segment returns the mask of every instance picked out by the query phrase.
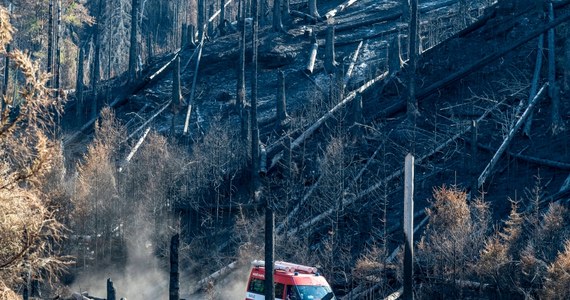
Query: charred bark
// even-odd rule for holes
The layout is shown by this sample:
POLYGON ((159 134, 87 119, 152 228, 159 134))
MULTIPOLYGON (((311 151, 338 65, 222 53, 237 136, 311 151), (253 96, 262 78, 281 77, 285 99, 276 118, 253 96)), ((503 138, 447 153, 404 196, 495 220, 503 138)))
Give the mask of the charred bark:
MULTIPOLYGON (((560 89, 558 84, 556 81, 556 60, 555 53, 556 49, 555 40, 555 32, 554 27, 548 31, 548 61, 549 59, 548 68, 549 94, 551 101, 551 114, 552 132, 556 134, 562 131, 564 126, 560 114, 560 89)), ((554 19, 554 11, 552 1, 548 5, 549 16, 549 20, 551 23, 554 19)))
POLYGON ((251 159, 252 173, 251 172, 252 179, 252 189, 254 197, 259 186, 259 132, 257 120, 257 102, 258 84, 257 80, 258 70, 258 23, 259 11, 258 13, 259 0, 252 0, 252 14, 253 18, 252 23, 252 50, 253 54, 252 57, 251 80, 251 100, 250 115, 251 137, 251 153, 252 161, 251 159))
POLYGON ((84 111, 83 102, 84 76, 84 45, 79 45, 78 63, 76 81, 76 94, 75 92, 76 98, 76 118, 80 124, 83 117, 83 109, 84 111))
POLYGON ((116 300, 116 292, 112 281, 110 277, 109 279, 108 277, 107 282, 106 288, 107 292, 107 300, 116 300))
POLYGON ((285 75, 284 72, 280 69, 278 72, 278 90, 276 104, 276 109, 277 121, 279 125, 280 127, 287 118, 286 103, 285 75))
POLYGON ((274 245, 275 241, 274 236, 274 230, 275 224, 274 215, 269 199, 267 201, 265 212, 265 248, 264 246, 265 254, 265 282, 264 280, 265 288, 265 299, 275 300, 274 277, 274 245))
POLYGON ((330 74, 334 73, 336 72, 336 68, 338 64, 336 61, 335 57, 334 40, 334 26, 330 24, 327 28, 327 32, 325 44, 325 70, 330 74))
POLYGON ((172 92, 171 109, 172 113, 171 126, 171 136, 175 136, 175 123, 180 110, 182 105, 182 100, 180 78, 180 56, 177 56, 176 61, 175 59, 174 66, 172 75, 172 92))
POLYGON ((137 42, 138 8, 138 0, 131 0, 131 28, 130 35, 129 58, 129 67, 128 71, 129 75, 129 82, 135 82, 137 78, 137 63, 136 65, 137 59, 138 47, 137 42))
POLYGON ((55 76, 55 98, 59 103, 60 97, 60 83, 61 77, 60 72, 61 74, 61 44, 60 46, 61 40, 61 17, 62 19, 61 13, 62 5, 61 0, 58 0, 57 15, 57 31, 55 44, 56 48, 56 53, 55 76))
MULTIPOLYGON (((98 101, 98 87, 101 75, 100 74, 100 56, 101 48, 100 29, 96 22, 94 29, 93 40, 95 47, 92 70, 91 87, 92 85, 93 96, 91 108, 91 117, 94 118, 97 116, 99 106, 98 101)), ((102 1, 104 0, 99 0, 99 11, 102 7, 102 1)), ((98 13, 98 17, 100 17, 102 13, 98 13)))
POLYGON ((419 34, 418 30, 419 25, 418 4, 418 0, 411 0, 410 3, 409 46, 409 57, 408 82, 407 109, 407 118, 410 124, 415 124, 415 119, 419 114, 418 105, 416 97, 416 78, 417 62, 419 54, 419 34))
MULTIPOLYGON (((54 41, 53 34, 54 27, 53 24, 53 4, 54 0, 49 0, 48 17, 48 35, 47 48, 48 46, 47 53, 47 74, 51 74, 52 73, 53 63, 53 39, 54 41)), ((50 75, 50 79, 48 79, 47 84, 46 82, 47 87, 51 87, 51 75, 50 75)))
MULTIPOLYGON (((530 102, 535 96, 537 92, 540 77, 540 73, 542 68, 543 44, 544 44, 544 35, 540 35, 538 39, 538 45, 536 61, 529 96, 528 102, 530 102)), ((531 132, 531 128, 533 119, 533 112, 531 112, 525 124, 524 131, 523 129, 525 135, 530 136, 531 132)), ((522 102, 521 105, 517 111, 517 115, 519 114, 519 110, 523 108, 522 102)))
POLYGON ((245 0, 240 0, 240 14, 241 18, 238 22, 239 30, 239 61, 237 65, 237 77, 236 100, 236 106, 240 115, 241 135, 244 140, 246 140, 248 136, 247 118, 247 114, 245 110, 246 102, 245 72, 246 35, 245 18, 245 0))
POLYGON ((317 4, 317 0, 309 0, 309 15, 317 20, 318 20, 321 18, 318 11, 317 4))
POLYGON ((273 30, 277 32, 279 32, 284 31, 282 21, 282 1, 284 0, 274 0, 273 11, 273 30))
POLYGON ((179 234, 175 234, 171 239, 170 246, 170 269, 169 292, 169 300, 179 300, 179 245, 180 241, 179 234))

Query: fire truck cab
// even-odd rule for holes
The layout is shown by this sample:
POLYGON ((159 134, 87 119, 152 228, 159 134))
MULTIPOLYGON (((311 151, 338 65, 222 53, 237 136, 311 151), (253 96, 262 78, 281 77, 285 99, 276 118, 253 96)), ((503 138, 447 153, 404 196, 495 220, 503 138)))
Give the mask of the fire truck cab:
MULTIPOLYGON (((318 273, 316 268, 307 266, 284 262, 280 261, 276 261, 274 265, 274 280, 275 300, 336 300, 331 288, 325 278, 318 273)), ((258 300, 265 299, 264 293, 265 267, 264 261, 256 260, 252 262, 252 266, 247 287, 246 300, 258 300)))

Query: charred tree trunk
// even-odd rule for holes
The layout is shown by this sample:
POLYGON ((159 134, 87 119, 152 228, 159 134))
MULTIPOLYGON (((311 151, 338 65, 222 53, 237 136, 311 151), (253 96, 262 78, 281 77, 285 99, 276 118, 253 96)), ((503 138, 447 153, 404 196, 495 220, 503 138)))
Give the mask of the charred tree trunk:
POLYGON ((192 24, 191 23, 188 27, 188 42, 189 42, 191 46, 196 46, 196 42, 195 40, 196 34, 196 30, 194 25, 192 24))
POLYGON ((245 0, 240 0, 240 19, 238 20, 239 32, 240 35, 239 40, 239 61, 237 65, 237 81, 236 100, 236 104, 238 111, 240 115, 241 131, 242 138, 246 140, 248 135, 247 120, 247 114, 245 110, 246 97, 245 78, 245 58, 246 36, 245 29, 246 31, 245 22, 245 0))
POLYGON ((394 75, 396 73, 400 71, 401 67, 400 44, 399 39, 399 35, 395 36, 390 42, 388 50, 388 67, 390 75, 394 75))
POLYGON ((267 24, 266 13, 268 4, 267 1, 269 0, 258 0, 258 26, 262 28, 267 24))
POLYGON ((477 172, 476 168, 477 164, 477 154, 478 132, 478 125, 477 120, 472 120, 471 139, 471 164, 470 168, 471 178, 471 198, 474 199, 477 197, 478 188, 477 183, 477 175, 476 177, 477 172))
POLYGON ((569 94, 570 92, 570 36, 566 36, 566 40, 564 43, 564 61, 566 61, 566 65, 564 68, 564 90, 565 88, 567 94, 569 94))
POLYGON ((175 136, 175 123, 181 107, 182 105, 181 101, 182 99, 181 91, 180 76, 180 56, 177 57, 174 63, 172 82, 172 95, 171 108, 172 112, 171 127, 171 136, 175 136))
POLYGON ((265 283, 265 299, 271 300, 275 300, 274 277, 274 230, 275 226, 274 221, 274 214, 269 199, 267 199, 265 214, 265 283))
POLYGON ((60 46, 61 40, 61 7, 62 5, 61 0, 58 0, 57 17, 57 31, 55 44, 56 48, 55 81, 55 98, 59 103, 60 97, 60 82, 61 78, 60 74, 61 68, 61 44, 60 46))
POLYGON ((402 9, 401 13, 402 21, 405 22, 409 22, 410 12, 410 5, 409 1, 415 1, 413 0, 401 0, 401 9, 402 9))
POLYGON ((419 51, 419 45, 418 28, 419 24, 418 19, 418 0, 411 0, 409 15, 410 13, 409 36, 409 63, 410 67, 408 71, 408 83, 407 108, 407 117, 411 124, 415 123, 415 117, 419 114, 416 96, 416 76, 417 62, 419 51))
POLYGON ((108 278, 107 281, 107 300, 116 300, 116 292, 112 282, 111 278, 108 278))
POLYGON ((280 126, 281 126, 286 119, 287 118, 286 105, 286 98, 285 79, 285 75, 283 71, 279 69, 278 74, 278 89, 276 112, 277 110, 277 121, 280 126))
POLYGON ((76 118, 80 124, 83 117, 83 103, 84 73, 84 45, 80 45, 79 49, 78 60, 77 74, 76 81, 76 94, 75 92, 76 98, 76 118))
MULTIPOLYGON (((529 96, 528 103, 532 100, 536 94, 538 89, 538 85, 540 77, 540 73, 542 68, 543 44, 544 44, 544 35, 540 35, 538 39, 538 44, 536 61, 529 96)), ((524 130, 524 134, 530 137, 533 118, 533 112, 531 112, 525 124, 524 130)), ((522 104, 520 108, 522 109, 522 104)), ((519 112, 517 109, 517 113, 519 112)))
POLYGON ((48 39, 47 44, 48 42, 47 48, 48 46, 47 53, 47 73, 50 74, 50 78, 47 82, 47 87, 51 87, 51 76, 53 65, 53 28, 54 30, 53 21, 53 1, 55 0, 50 0, 49 2, 48 15, 48 39))
MULTIPOLYGON (((9 55, 6 55, 5 60, 4 79, 2 89, 2 93, 3 97, 0 97, 0 120, 1 122, 2 118, 5 108, 5 102, 4 97, 6 96, 9 82, 9 64, 10 62, 9 55)), ((11 45, 7 43, 6 48, 6 52, 9 53, 10 51, 11 45)))
POLYGON ((325 45, 325 70, 330 74, 335 73, 338 64, 335 59, 334 38, 334 26, 330 24, 327 28, 327 31, 325 45))
POLYGON ((289 24, 290 22, 290 0, 281 0, 282 2, 282 10, 281 8, 282 14, 282 23, 289 24))
POLYGON ((202 36, 204 35, 205 15, 205 0, 197 0, 198 11, 197 20, 198 40, 202 40, 202 36))
POLYGON ((282 18, 282 1, 284 0, 274 0, 273 11, 273 30, 277 32, 285 30, 283 29, 282 18))
MULTIPOLYGON (((548 66, 549 95, 551 102, 551 114, 552 132, 555 134, 563 130, 563 123, 560 114, 560 89, 556 81, 556 69, 555 52, 556 48, 555 41, 555 29, 553 28, 548 31, 548 57, 549 61, 548 66)), ((549 20, 551 23, 554 19, 554 11, 552 1, 548 5, 549 16, 549 20)))
POLYGON ((363 120, 363 110, 362 97, 361 95, 357 95, 355 99, 351 104, 351 108, 350 127, 351 125, 350 132, 353 137, 357 137, 357 138, 361 136, 361 128, 360 124, 362 124, 363 120))
POLYGON ((259 167, 259 132, 257 118, 257 92, 258 54, 258 23, 259 11, 258 13, 259 0, 252 0, 252 44, 253 50, 252 60, 251 93, 251 111, 250 116, 251 136, 252 177, 252 183, 253 187, 252 189, 254 196, 259 184, 259 173, 258 175, 259 167))
POLYGON ((220 36, 224 36, 226 32, 225 31, 225 17, 226 19, 225 12, 225 5, 224 0, 220 0, 220 10, 219 27, 218 25, 220 36))
MULTIPOLYGON (((92 77, 91 82, 93 94, 91 114, 92 118, 96 118, 98 111, 99 104, 98 103, 98 88, 100 77, 100 54, 101 50, 100 29, 99 22, 95 22, 94 28, 93 41, 95 45, 92 73, 92 77)), ((98 5, 97 20, 101 20, 102 14, 102 4, 103 0, 99 0, 98 5)))
POLYGON ((460 14, 460 19, 462 28, 464 28, 467 26, 469 17, 468 15, 469 9, 467 0, 460 0, 460 10, 459 8, 460 14))
POLYGON ((170 248, 170 270, 169 293, 169 300, 179 300, 179 258, 179 234, 175 234, 171 239, 170 248))
POLYGON ((405 160, 405 169, 404 212, 403 214, 404 218, 403 223, 405 240, 403 269, 404 276, 403 281, 403 291, 402 298, 406 300, 414 300, 413 287, 413 262, 414 258, 413 249, 414 238, 413 240, 414 230, 413 222, 414 220, 414 155, 408 154, 405 160))
POLYGON ((214 26, 212 22, 209 22, 209 19, 214 15, 215 11, 214 5, 215 4, 211 3, 208 9, 208 18, 206 18, 207 25, 208 31, 207 33, 210 38, 214 37, 214 26))
POLYGON ((129 81, 132 83, 136 81, 137 77, 137 59, 138 47, 137 43, 138 7, 138 0, 131 0, 131 28, 130 35, 129 58, 129 81))
POLYGON ((317 0, 309 0, 309 15, 317 20, 321 18, 318 11, 317 4, 317 0))

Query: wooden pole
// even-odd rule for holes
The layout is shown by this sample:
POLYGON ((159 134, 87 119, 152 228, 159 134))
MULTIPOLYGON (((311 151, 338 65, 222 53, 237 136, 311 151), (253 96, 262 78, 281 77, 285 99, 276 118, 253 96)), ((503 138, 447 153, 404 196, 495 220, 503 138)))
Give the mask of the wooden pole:
POLYGON ((405 238, 404 265, 404 272, 403 299, 407 300, 410 299, 414 299, 413 290, 413 240, 414 228, 413 224, 414 216, 414 201, 413 197, 414 191, 414 155, 408 154, 405 160, 405 175, 404 206, 404 234, 405 238))
POLYGON ((169 293, 169 300, 179 300, 179 245, 180 239, 178 233, 171 237, 170 250, 170 270, 169 293))

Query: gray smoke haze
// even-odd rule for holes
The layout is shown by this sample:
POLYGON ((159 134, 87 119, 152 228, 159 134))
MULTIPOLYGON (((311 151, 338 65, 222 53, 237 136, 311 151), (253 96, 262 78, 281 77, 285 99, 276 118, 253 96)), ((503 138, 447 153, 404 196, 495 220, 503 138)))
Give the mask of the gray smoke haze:
POLYGON ((134 214, 135 232, 126 235, 127 259, 125 268, 112 267, 95 272, 89 272, 88 269, 82 272, 72 286, 72 291, 85 291, 94 296, 99 297, 106 297, 106 281, 108 277, 113 281, 116 292, 117 299, 123 298, 132 299, 168 299, 168 275, 166 263, 168 263, 167 259, 162 262, 154 255, 151 240, 152 226, 146 222, 142 221, 143 217, 139 214, 134 214))
MULTIPOLYGON (((117 299, 124 298, 131 300, 168 300, 169 274, 168 256, 161 259, 157 258, 152 250, 151 242, 151 226, 145 226, 139 221, 136 227, 138 232, 127 238, 127 251, 128 255, 126 267, 122 269, 112 267, 107 269, 96 272, 84 271, 77 279, 71 288, 73 292, 87 292, 91 295, 102 298, 106 297, 106 278, 111 278, 114 284, 117 299)), ((189 288, 196 282, 203 278, 195 278, 190 274, 186 274, 182 262, 179 266, 180 276, 180 298, 190 300, 224 299, 225 300, 244 299, 248 277, 249 265, 237 269, 216 281, 209 292, 205 291, 192 295, 188 294, 189 288)), ((167 232, 165 236, 171 236, 167 232)))

